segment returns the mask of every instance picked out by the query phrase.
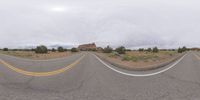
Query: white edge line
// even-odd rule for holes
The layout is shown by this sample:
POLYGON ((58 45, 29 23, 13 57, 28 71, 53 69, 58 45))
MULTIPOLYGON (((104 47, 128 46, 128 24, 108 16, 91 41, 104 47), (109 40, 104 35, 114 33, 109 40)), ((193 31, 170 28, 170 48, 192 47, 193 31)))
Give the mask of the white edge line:
POLYGON ((141 77, 150 76, 156 75, 164 72, 170 69, 176 65, 181 61, 182 61, 182 59, 188 54, 186 54, 178 60, 173 64, 167 68, 157 72, 148 74, 132 74, 123 72, 116 69, 112 67, 107 64, 94 54, 93 54, 99 61, 107 67, 116 72, 124 75, 131 76, 141 77))

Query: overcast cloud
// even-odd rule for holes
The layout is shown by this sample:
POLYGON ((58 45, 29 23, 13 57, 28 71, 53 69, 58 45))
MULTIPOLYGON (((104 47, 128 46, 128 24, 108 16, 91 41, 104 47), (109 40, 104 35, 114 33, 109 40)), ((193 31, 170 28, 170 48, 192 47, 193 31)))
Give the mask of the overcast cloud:
POLYGON ((193 47, 200 46, 200 5, 199 7, 200 1, 196 0, 0 0, 0 48, 7 47, 18 47, 43 44, 48 45, 60 44, 63 45, 76 45, 84 43, 96 42, 98 46, 103 46, 110 45, 115 47, 123 45, 129 48, 148 47, 157 46, 161 48, 174 48, 185 45, 189 47, 193 47))

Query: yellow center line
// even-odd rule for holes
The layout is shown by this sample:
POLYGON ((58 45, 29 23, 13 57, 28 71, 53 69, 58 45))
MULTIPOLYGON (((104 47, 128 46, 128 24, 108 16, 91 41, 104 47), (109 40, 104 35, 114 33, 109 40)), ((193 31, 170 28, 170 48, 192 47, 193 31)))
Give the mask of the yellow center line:
POLYGON ((63 68, 57 70, 46 72, 36 72, 26 71, 22 69, 17 68, 4 61, 1 59, 0 58, 0 63, 1 63, 12 70, 21 74, 30 76, 34 76, 38 77, 43 76, 49 76, 59 74, 66 71, 67 70, 71 69, 73 67, 79 63, 85 56, 84 54, 83 56, 79 58, 79 59, 67 66, 63 68))

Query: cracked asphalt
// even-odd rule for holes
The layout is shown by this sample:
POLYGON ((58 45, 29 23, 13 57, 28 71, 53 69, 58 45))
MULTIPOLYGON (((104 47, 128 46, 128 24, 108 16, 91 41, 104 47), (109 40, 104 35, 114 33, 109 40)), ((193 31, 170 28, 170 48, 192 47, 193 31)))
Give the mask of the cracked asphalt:
POLYGON ((18 58, 0 55, 0 59, 1 59, 15 66, 15 67, 30 71, 37 71, 42 72, 54 70, 61 68, 75 61, 83 55, 86 55, 82 60, 71 69, 59 74, 55 75, 42 77, 28 76, 18 73, 8 68, 4 65, 0 63, 0 100, 200 100, 200 60, 195 56, 200 56, 199 52, 188 52, 188 54, 175 66, 169 70, 157 75, 145 77, 140 77, 126 76, 118 73, 108 68, 104 65, 98 60, 90 53, 82 53, 72 56, 64 58, 47 61, 31 61, 25 60, 18 58))

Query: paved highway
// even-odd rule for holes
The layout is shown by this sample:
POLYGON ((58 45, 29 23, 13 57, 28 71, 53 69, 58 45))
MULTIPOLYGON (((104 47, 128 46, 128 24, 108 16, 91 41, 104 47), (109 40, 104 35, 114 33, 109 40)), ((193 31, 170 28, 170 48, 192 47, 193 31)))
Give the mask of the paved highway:
MULTIPOLYGON (((0 55, 0 100, 200 100, 200 54, 197 52, 188 52, 187 55, 174 65, 173 64, 165 67, 161 70, 171 67, 171 68, 161 73, 155 75, 138 77, 139 76, 131 76, 122 74, 115 71, 111 69, 106 66, 96 58, 93 54, 84 52, 73 56, 51 60, 41 61, 28 60, 4 55, 0 55)), ((113 68, 115 67, 105 63, 113 68)), ((152 71, 147 72, 151 74, 152 71)), ((134 72, 137 74, 139 72, 134 72)), ((146 72, 141 72, 145 74, 146 72)))

